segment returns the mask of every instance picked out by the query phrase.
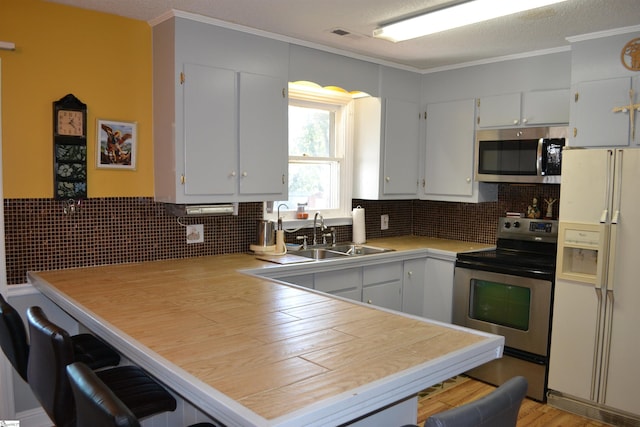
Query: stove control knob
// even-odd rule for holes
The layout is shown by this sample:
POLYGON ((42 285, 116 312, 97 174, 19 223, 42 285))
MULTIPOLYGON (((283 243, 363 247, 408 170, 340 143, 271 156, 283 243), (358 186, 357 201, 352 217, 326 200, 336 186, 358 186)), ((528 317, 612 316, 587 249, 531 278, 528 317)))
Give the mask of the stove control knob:
POLYGON ((505 228, 508 229, 511 227, 511 223, 507 222, 505 222, 504 225, 505 228))
POLYGON ((515 221, 513 225, 514 227, 515 228, 519 228, 520 226, 520 224, 517 220, 516 223, 515 221))

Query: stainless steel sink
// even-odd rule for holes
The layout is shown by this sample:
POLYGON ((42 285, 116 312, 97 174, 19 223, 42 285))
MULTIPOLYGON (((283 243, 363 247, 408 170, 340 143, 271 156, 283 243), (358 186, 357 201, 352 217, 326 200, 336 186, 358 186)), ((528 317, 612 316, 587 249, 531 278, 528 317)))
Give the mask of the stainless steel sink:
POLYGON ((324 259, 349 257, 349 255, 345 253, 333 251, 326 248, 315 248, 313 249, 306 249, 295 251, 291 251, 290 253, 300 256, 318 260, 324 259))
POLYGON ((333 246, 321 248, 312 248, 292 251, 289 253, 317 260, 369 255, 383 253, 393 251, 393 249, 382 248, 370 246, 350 244, 340 244, 333 246))
POLYGON ((364 245, 348 244, 341 244, 330 248, 330 250, 342 253, 349 255, 365 255, 383 253, 393 251, 393 249, 383 248, 364 245))

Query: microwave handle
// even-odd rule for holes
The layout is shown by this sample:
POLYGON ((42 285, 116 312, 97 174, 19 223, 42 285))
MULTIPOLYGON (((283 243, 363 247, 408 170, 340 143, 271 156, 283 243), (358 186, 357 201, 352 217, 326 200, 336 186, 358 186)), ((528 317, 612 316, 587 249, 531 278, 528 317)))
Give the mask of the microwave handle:
POLYGON ((537 159, 536 166, 537 176, 540 177, 542 176, 542 172, 545 165, 543 165, 543 153, 545 141, 545 138, 540 138, 538 142, 537 151, 537 159))

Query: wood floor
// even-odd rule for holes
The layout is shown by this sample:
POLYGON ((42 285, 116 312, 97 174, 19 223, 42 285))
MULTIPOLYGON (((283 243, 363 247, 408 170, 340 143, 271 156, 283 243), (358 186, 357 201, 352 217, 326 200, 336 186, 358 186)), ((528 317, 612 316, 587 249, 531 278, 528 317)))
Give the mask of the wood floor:
MULTIPOLYGON (((425 420, 431 415, 463 404, 477 399, 491 392, 495 387, 476 380, 464 378, 459 384, 427 396, 419 399, 418 414, 419 425, 422 426, 425 420)), ((605 424, 575 415, 526 398, 522 404, 519 414, 517 427, 595 427, 608 426, 605 424)))

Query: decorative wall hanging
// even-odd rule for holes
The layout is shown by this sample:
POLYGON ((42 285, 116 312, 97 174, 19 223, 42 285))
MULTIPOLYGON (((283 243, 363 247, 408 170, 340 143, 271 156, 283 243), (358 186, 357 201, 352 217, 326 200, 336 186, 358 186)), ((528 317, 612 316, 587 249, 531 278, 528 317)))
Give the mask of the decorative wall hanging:
POLYGON ((97 157, 97 168, 106 168, 130 170, 135 170, 136 166, 137 138, 137 124, 134 122, 122 122, 99 119, 97 123, 97 145, 96 149, 97 157))
POLYGON ((60 200, 87 198, 87 169, 86 162, 87 158, 86 131, 87 106, 72 94, 68 95, 53 103, 53 128, 54 150, 54 198, 60 200))
POLYGON ((628 42, 623 48, 621 52, 621 60, 624 66, 628 69, 632 71, 640 71, 640 38, 635 38, 628 42))

